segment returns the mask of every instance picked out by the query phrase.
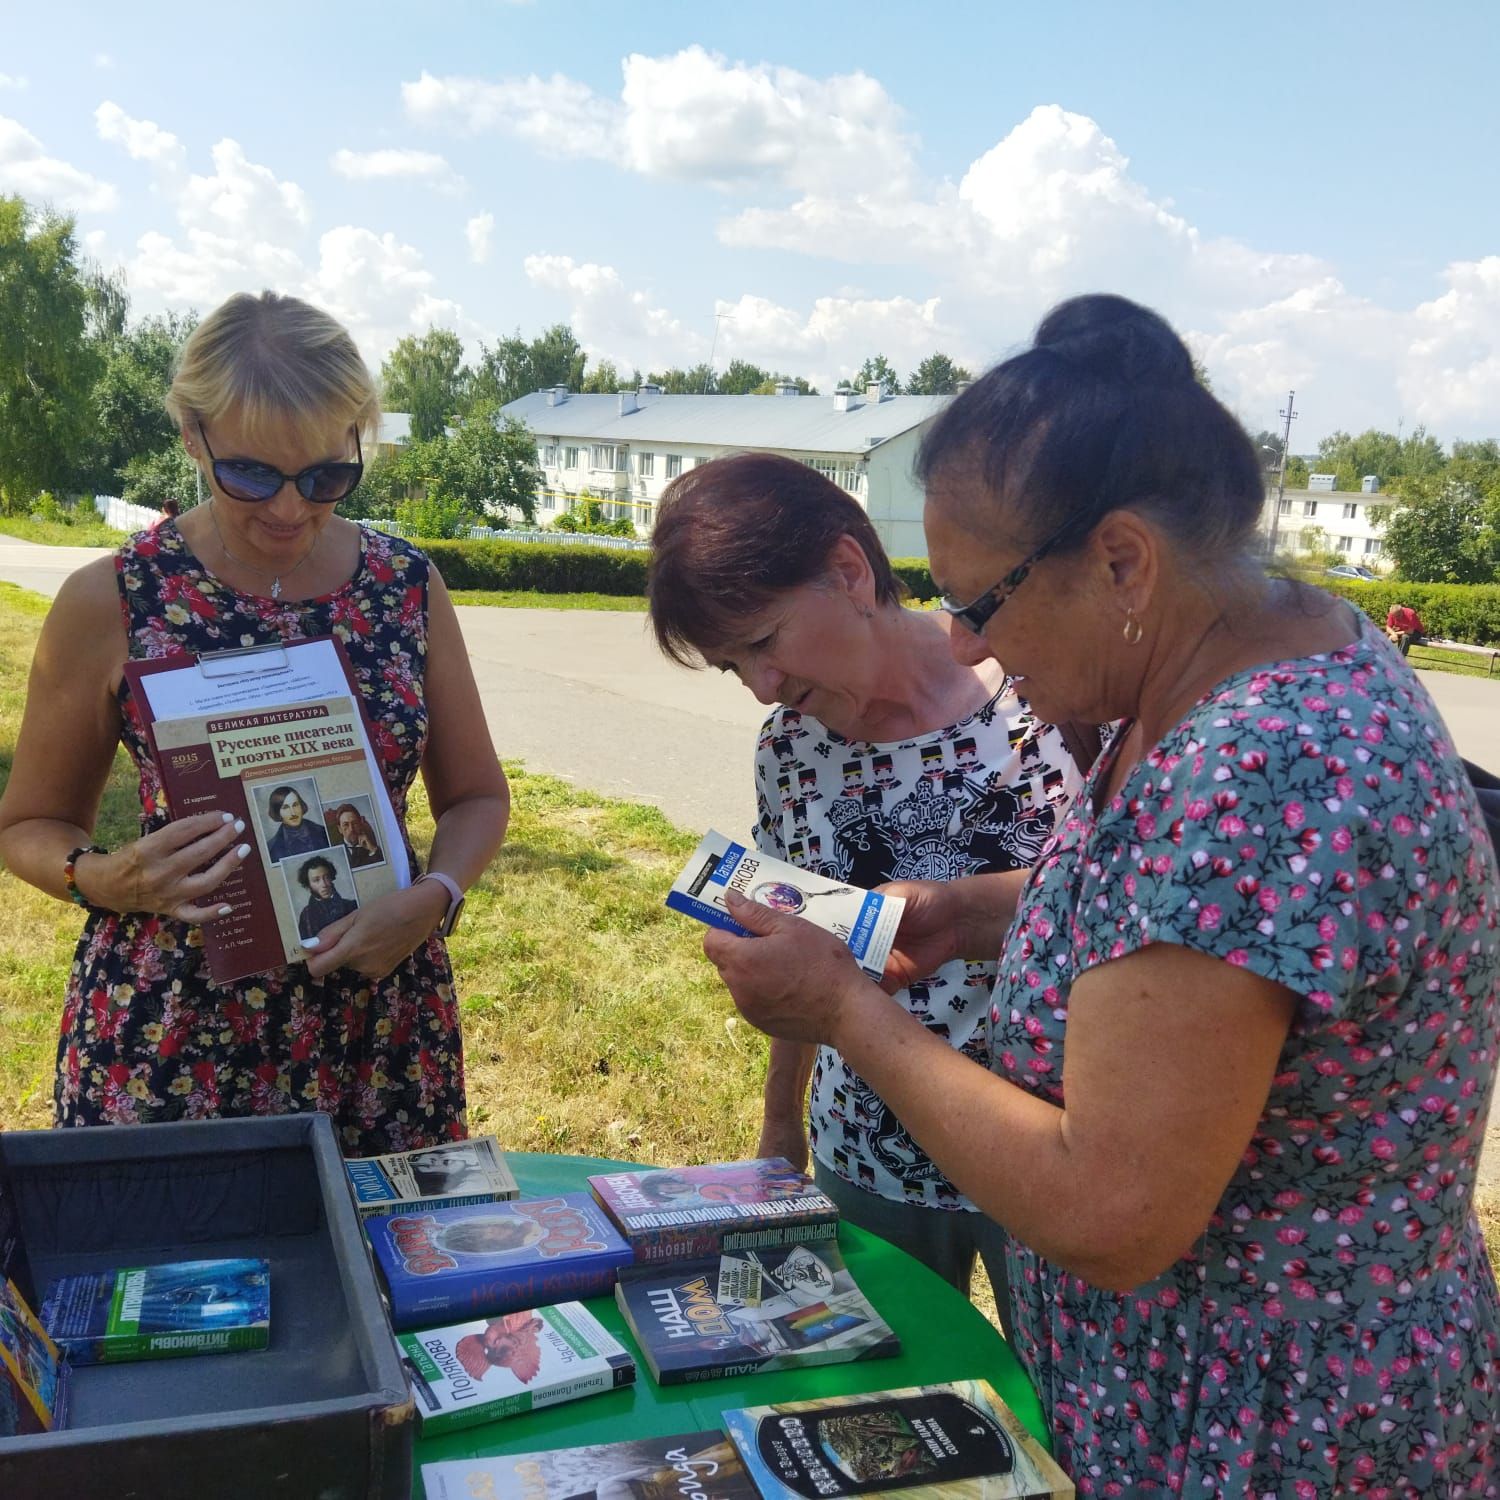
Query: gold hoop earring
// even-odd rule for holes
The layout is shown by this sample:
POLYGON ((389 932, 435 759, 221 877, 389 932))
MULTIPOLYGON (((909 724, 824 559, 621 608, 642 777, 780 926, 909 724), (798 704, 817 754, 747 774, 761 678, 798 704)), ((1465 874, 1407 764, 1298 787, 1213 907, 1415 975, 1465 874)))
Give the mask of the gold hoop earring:
POLYGON ((1143 627, 1132 608, 1127 613, 1127 617, 1122 630, 1122 635, 1127 645, 1132 646, 1139 644, 1143 635, 1143 627))

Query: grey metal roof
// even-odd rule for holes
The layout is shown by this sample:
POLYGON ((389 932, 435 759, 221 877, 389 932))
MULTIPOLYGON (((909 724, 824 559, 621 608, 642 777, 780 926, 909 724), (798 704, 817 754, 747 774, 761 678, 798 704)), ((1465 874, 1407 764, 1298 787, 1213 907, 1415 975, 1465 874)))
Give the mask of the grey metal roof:
POLYGON ((502 407, 503 414, 520 419, 536 434, 596 442, 669 444, 677 443, 736 448, 766 448, 808 452, 861 454, 925 422, 948 402, 947 396, 895 396, 874 404, 862 398, 846 412, 837 411, 833 396, 677 395, 641 395, 636 410, 621 416, 619 396, 572 394, 550 407, 546 391, 529 394, 502 407))

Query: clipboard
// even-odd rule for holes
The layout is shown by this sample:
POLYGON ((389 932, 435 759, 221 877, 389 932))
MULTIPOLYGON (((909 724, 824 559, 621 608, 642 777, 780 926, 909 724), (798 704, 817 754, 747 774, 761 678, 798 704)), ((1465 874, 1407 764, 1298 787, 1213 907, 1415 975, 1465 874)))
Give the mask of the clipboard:
POLYGON ((297 854, 313 855, 334 866, 334 891, 350 908, 411 882, 405 838, 374 749, 377 742, 341 641, 330 635, 200 654, 184 653, 127 662, 123 673, 142 716, 173 819, 219 809, 244 819, 252 852, 214 894, 231 912, 202 927, 205 951, 214 982, 225 984, 305 959, 298 923, 313 906, 314 887, 304 879, 299 892, 291 854, 275 853, 281 829, 269 833, 265 782, 294 782, 308 813, 297 854), (326 778, 335 788, 330 795, 368 801, 379 836, 375 861, 354 865, 346 845, 333 843, 320 798, 326 778))

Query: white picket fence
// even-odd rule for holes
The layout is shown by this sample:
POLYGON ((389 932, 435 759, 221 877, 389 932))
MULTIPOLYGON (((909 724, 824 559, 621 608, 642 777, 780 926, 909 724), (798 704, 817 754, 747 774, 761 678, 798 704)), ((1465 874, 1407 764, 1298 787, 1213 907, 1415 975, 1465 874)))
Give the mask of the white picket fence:
POLYGON ((159 518, 160 510, 125 502, 118 497, 97 495, 94 498, 94 507, 105 524, 116 530, 132 533, 148 528, 159 518))

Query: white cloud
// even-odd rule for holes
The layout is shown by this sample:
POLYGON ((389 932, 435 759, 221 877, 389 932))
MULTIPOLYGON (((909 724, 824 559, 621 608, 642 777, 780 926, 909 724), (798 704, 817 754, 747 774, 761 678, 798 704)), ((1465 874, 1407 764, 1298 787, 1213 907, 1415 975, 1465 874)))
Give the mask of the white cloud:
POLYGON ((190 175, 178 198, 178 218, 185 227, 261 241, 295 240, 310 222, 310 210, 304 191, 294 182, 279 180, 269 168, 249 161, 237 142, 226 137, 211 149, 215 172, 210 176, 190 175))
POLYGON ((0 73, 0 89, 25 90, 28 86, 28 80, 25 76, 0 73))
POLYGON ((93 54, 92 60, 93 66, 97 69, 105 71, 115 69, 115 60, 109 52, 99 51, 93 54))
POLYGON ((495 215, 485 210, 466 221, 465 232, 471 262, 482 264, 488 261, 491 253, 495 215))
POLYGON ((455 192, 463 190, 464 180, 440 154, 419 150, 386 148, 361 153, 346 149, 338 150, 330 160, 331 167, 339 175, 354 181, 391 180, 407 180, 421 182, 440 191, 455 192))
POLYGON ((122 146, 130 157, 173 171, 179 170, 185 165, 186 153, 178 138, 151 121, 129 117, 116 103, 106 100, 97 107, 95 114, 96 131, 101 140, 122 146))
POLYGON ((1470 438, 1494 434, 1500 403, 1500 254, 1473 261, 1453 263, 1443 273, 1449 290, 1414 310, 1414 336, 1397 385, 1411 417, 1470 438))
POLYGON ((595 358, 610 358, 621 364, 662 365, 697 362, 707 357, 710 342, 652 299, 648 293, 629 290, 615 268, 558 255, 532 255, 524 261, 525 274, 534 286, 561 294, 568 301, 568 321, 581 342, 595 358))
POLYGON ((408 117, 421 124, 445 125, 467 135, 502 128, 553 156, 617 159, 622 113, 620 107, 598 97, 585 85, 555 74, 550 80, 533 76, 496 83, 468 77, 436 77, 424 71, 418 81, 402 83, 402 97, 408 117))
MULTIPOLYGON (((801 311, 748 293, 733 301, 718 301, 721 331, 714 354, 720 369, 733 357, 806 376, 825 391, 857 369, 867 356, 882 350, 904 371, 938 346, 953 348, 956 332, 940 322, 938 298, 919 303, 899 296, 888 300, 836 295, 816 299, 809 310, 801 311)), ((593 358, 608 358, 624 366, 661 369, 674 365, 687 366, 707 359, 712 345, 713 321, 705 317, 700 328, 682 319, 645 292, 629 288, 616 268, 557 255, 529 256, 523 265, 531 284, 565 298, 567 320, 593 358)))
POLYGON ((61 159, 47 155, 40 141, 14 119, 0 116, 0 190, 19 194, 33 203, 49 204, 77 212, 104 212, 114 208, 117 201, 116 188, 61 159))
POLYGON ((911 143, 902 128, 900 110, 878 82, 859 72, 819 80, 788 68, 733 63, 696 45, 656 59, 634 53, 623 61, 619 99, 606 98, 580 82, 559 75, 490 81, 469 77, 423 75, 401 89, 409 118, 473 134, 498 129, 530 142, 549 155, 606 160, 650 177, 727 186, 757 182, 830 190, 842 182, 901 184, 911 172, 911 143))

